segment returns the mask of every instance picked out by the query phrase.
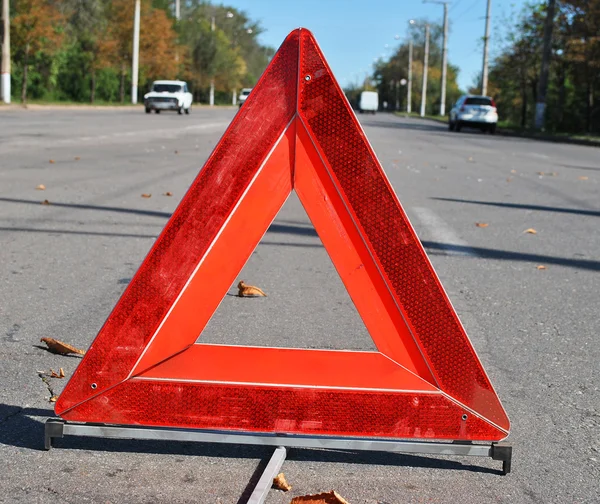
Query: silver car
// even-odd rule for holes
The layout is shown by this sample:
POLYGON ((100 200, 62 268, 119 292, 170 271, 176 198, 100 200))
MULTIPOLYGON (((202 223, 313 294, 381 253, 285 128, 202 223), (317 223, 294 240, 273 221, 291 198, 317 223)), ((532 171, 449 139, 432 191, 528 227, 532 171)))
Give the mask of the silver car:
POLYGON ((252 90, 252 88, 243 88, 240 92, 238 100, 239 104, 239 107, 241 107, 245 101, 252 90))
POLYGON ((449 130, 459 132, 462 127, 467 127, 478 128, 482 131, 488 131, 492 134, 495 133, 498 117, 496 106, 494 101, 491 97, 474 95, 462 95, 450 111, 449 118, 449 130))

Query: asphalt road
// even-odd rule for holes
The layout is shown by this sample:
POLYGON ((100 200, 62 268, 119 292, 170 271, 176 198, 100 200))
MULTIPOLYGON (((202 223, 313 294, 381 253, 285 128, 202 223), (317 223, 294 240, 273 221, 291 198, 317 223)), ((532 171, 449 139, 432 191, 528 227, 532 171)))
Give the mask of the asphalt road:
MULTIPOLYGON (((433 122, 379 115, 361 117, 365 130, 400 199, 418 233, 512 421, 513 473, 502 477, 499 463, 485 459, 290 450, 283 468, 296 496, 335 489, 352 503, 473 502, 597 502, 600 477, 600 321, 600 149, 470 133, 453 133, 433 122)), ((54 414, 48 397, 61 390, 65 380, 42 380, 36 371, 63 368, 69 377, 80 358, 52 355, 39 346, 40 337, 51 336, 86 349, 236 111, 200 109, 183 118, 174 114, 145 115, 142 110, 0 110, 0 459, 0 502, 240 503, 271 453, 258 447, 64 438, 50 453, 43 450, 43 421, 54 414)), ((276 346, 369 349, 373 344, 297 199, 290 199, 239 277, 267 291, 267 299, 225 298, 203 336, 203 341, 276 346)), ((271 491, 267 503, 288 503, 292 495, 271 491)))

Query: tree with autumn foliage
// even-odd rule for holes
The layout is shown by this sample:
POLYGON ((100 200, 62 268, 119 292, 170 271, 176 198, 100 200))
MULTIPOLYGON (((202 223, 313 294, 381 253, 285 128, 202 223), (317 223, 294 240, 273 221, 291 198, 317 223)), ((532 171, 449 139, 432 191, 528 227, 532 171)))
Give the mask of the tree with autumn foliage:
POLYGON ((22 70, 21 91, 21 100, 24 104, 27 98, 28 72, 32 59, 41 54, 51 55, 59 49, 64 37, 63 17, 55 5, 47 0, 18 0, 15 4, 15 14, 11 21, 11 44, 13 61, 21 66, 22 70))
MULTIPOLYGON (((135 0, 11 0, 11 26, 14 69, 12 76, 14 89, 21 88, 23 99, 125 102, 131 82, 133 23, 135 0)), ((274 53, 273 49, 260 45, 257 38, 262 30, 259 24, 249 19, 245 13, 224 5, 213 5, 201 0, 182 0, 181 21, 174 20, 173 0, 141 0, 139 87, 141 93, 153 79, 188 79, 197 101, 207 101, 211 80, 216 84, 216 103, 231 103, 231 95, 237 88, 254 86, 274 53), (212 31, 211 20, 214 16, 217 28, 212 31)))

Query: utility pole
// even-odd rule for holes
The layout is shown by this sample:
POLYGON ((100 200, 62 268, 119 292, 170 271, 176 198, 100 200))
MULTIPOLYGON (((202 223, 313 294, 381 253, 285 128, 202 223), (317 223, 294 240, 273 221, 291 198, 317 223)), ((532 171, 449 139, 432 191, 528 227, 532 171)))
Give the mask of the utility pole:
POLYGON ((132 70, 132 83, 131 98, 132 104, 137 104, 138 81, 139 55, 139 44, 140 22, 140 0, 136 0, 135 3, 134 26, 133 39, 133 47, 132 70))
POLYGON ((425 116, 426 101, 427 83, 428 66, 429 50, 429 40, 430 28, 429 24, 425 24, 425 41, 424 58, 423 69, 422 90, 421 105, 420 116, 423 117, 425 116))
POLYGON ((491 4, 491 0, 487 0, 487 5, 486 14, 484 44, 483 59, 482 80, 482 84, 481 93, 484 97, 487 95, 488 77, 488 47, 490 35, 490 20, 491 4))
POLYGON ((555 0, 548 0, 547 11, 544 29, 543 50, 538 93, 537 98, 535 120, 535 129, 539 130, 543 128, 546 102, 546 95, 548 84, 548 78, 551 54, 552 42, 552 35, 555 10, 555 0))
POLYGON ((450 1, 423 0, 424 3, 431 3, 442 4, 444 7, 443 36, 442 66, 441 81, 440 111, 440 116, 445 116, 446 92, 447 70, 447 50, 448 28, 448 5, 450 1))
POLYGON ((9 7, 9 0, 3 0, 2 7, 2 31, 3 35, 2 40, 2 55, 0 88, 3 102, 8 104, 11 100, 11 71, 10 48, 10 30, 9 7))
POLYGON ((412 79, 412 69, 413 47, 413 43, 412 38, 409 42, 408 68, 407 89, 407 113, 411 114, 412 106, 411 101, 412 79))

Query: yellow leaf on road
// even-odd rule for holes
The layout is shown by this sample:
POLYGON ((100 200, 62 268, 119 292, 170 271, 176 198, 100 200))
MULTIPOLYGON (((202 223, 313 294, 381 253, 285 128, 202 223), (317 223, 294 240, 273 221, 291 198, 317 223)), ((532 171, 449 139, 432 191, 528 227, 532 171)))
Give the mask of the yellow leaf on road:
POLYGON ((151 196, 152 195, 148 193, 145 193, 141 194, 141 197, 146 198, 150 198, 151 196))
POLYGON ((34 189, 39 190, 45 190, 46 188, 47 187, 43 184, 40 184, 34 189))
POLYGON ((484 228, 489 226, 489 224, 488 223, 480 222, 476 222, 475 224, 477 227, 484 228))
POLYGON ((53 338, 41 338, 40 342, 45 342, 49 350, 53 353, 64 355, 70 354, 72 353, 82 355, 86 352, 73 346, 53 338))
POLYGON ((238 297, 251 297, 260 296, 267 297, 266 293, 263 292, 260 288, 253 286, 245 284, 243 280, 238 283, 238 297))
POLYGON ((580 180, 588 180, 588 177, 586 176, 581 176, 577 178, 580 180))
POLYGON ((334 490, 329 492, 317 494, 301 496, 293 498, 290 504, 301 504, 305 503, 312 504, 351 504, 347 501, 336 492, 334 490))
POLYGON ((543 270, 547 269, 546 266, 542 265, 538 265, 537 268, 539 270, 543 270))
POLYGON ((272 487, 283 491, 286 492, 292 489, 291 485, 288 484, 285 478, 284 473, 280 473, 274 478, 272 487))
POLYGON ((523 232, 524 233, 533 234, 537 234, 537 231, 535 229, 531 228, 528 229, 523 232))

